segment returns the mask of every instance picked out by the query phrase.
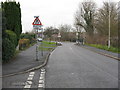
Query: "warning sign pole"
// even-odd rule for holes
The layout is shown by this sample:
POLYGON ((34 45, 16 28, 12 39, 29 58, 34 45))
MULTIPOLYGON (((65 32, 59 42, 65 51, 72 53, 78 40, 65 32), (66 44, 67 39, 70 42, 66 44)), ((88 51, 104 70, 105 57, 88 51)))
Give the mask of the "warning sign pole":
POLYGON ((40 60, 39 59, 39 55, 38 46, 39 48, 38 41, 38 28, 36 31, 36 61, 40 60))
POLYGON ((32 23, 34 30, 35 28, 36 38, 36 61, 40 60, 39 59, 39 51, 38 48, 39 50, 38 37, 38 31, 40 27, 41 29, 42 24, 38 17, 40 16, 34 16, 35 18, 34 22, 32 23))

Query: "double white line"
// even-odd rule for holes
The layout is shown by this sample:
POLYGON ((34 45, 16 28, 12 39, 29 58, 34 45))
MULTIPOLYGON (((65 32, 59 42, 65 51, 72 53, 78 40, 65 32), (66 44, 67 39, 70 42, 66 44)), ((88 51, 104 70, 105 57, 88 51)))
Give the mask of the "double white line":
POLYGON ((39 81, 38 88, 45 88, 45 69, 41 69, 41 71, 39 81))
POLYGON ((35 72, 30 72, 29 76, 25 84, 24 88, 31 88, 31 86, 33 82, 32 82, 35 72))
MULTIPOLYGON (((38 90, 40 89, 41 90, 41 88, 45 88, 45 69, 41 69, 40 78, 39 79, 38 86, 38 90)), ((30 72, 29 77, 28 77, 24 87, 24 89, 28 89, 31 88, 32 82, 33 84, 33 78, 35 74, 35 72, 30 72)))

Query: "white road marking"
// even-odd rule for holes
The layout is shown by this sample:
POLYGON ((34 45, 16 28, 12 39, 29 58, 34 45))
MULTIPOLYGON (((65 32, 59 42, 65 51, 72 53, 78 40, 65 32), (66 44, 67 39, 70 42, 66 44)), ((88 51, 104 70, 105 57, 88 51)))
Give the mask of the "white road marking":
POLYGON ((45 72, 41 72, 41 74, 45 74, 45 72))
POLYGON ((27 81, 28 80, 32 80, 34 78, 32 77, 28 77, 27 81))
MULTIPOLYGON (((41 88, 45 88, 45 69, 41 69, 40 73, 39 77, 40 75, 38 85, 38 90, 41 88)), ((27 89, 31 88, 32 83, 33 84, 32 80, 33 82, 33 79, 35 72, 30 72, 30 73, 25 84, 24 88, 29 88, 27 89)))
POLYGON ((27 84, 31 85, 32 83, 32 81, 27 81, 27 84))
POLYGON ((45 69, 41 69, 42 72, 46 70, 45 69))
POLYGON ((30 72, 30 73, 25 84, 24 88, 31 88, 32 82, 35 72, 30 72))
POLYGON ((44 74, 40 74, 41 77, 44 77, 44 74))
POLYGON ((44 80, 39 80, 39 84, 44 83, 44 80))
POLYGON ((40 75, 40 79, 43 80, 44 78, 45 77, 41 77, 40 75))
POLYGON ((25 85, 24 89, 25 88, 30 88, 32 86, 30 85, 25 85))
POLYGON ((45 69, 41 69, 41 72, 39 80, 38 88, 45 88, 45 69))
POLYGON ((34 72, 30 72, 30 75, 34 75, 36 73, 34 72))
POLYGON ((39 83, 38 88, 43 88, 44 86, 44 84, 40 84, 39 83))

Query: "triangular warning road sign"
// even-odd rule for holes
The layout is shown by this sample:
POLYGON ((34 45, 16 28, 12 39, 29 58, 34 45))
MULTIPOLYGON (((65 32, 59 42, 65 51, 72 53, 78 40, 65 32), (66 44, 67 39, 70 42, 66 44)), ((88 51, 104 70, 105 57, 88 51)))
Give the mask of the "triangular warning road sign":
POLYGON ((42 25, 42 24, 38 17, 37 16, 32 24, 33 25, 42 25))

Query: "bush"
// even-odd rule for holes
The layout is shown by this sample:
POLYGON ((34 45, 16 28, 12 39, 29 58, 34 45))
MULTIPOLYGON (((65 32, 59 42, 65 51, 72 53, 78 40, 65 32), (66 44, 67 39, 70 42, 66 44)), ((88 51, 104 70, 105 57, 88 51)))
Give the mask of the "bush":
POLYGON ((30 45, 30 40, 28 39, 20 39, 19 42, 19 49, 22 50, 30 45))
POLYGON ((5 30, 6 35, 6 39, 7 37, 15 46, 16 47, 17 46, 17 42, 18 42, 17 40, 17 36, 13 31, 9 30, 5 30))
POLYGON ((4 38, 6 39, 3 39, 2 46, 2 52, 3 50, 2 55, 2 62, 7 62, 14 56, 15 52, 16 48, 15 50, 15 46, 8 38, 4 38))
POLYGON ((30 40, 30 44, 35 43, 35 34, 33 34, 25 33, 24 35, 24 33, 20 35, 20 39, 29 39, 30 40))

